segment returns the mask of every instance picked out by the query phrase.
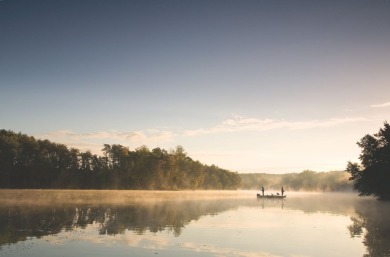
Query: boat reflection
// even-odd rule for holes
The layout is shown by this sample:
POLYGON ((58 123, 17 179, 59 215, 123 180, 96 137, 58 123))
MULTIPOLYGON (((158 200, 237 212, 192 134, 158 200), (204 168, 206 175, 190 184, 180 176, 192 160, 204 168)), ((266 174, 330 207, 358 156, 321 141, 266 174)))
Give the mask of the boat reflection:
POLYGON ((257 197, 257 201, 261 203, 261 205, 262 209, 274 207, 280 207, 282 209, 284 208, 284 204, 286 200, 282 198, 261 198, 257 197))

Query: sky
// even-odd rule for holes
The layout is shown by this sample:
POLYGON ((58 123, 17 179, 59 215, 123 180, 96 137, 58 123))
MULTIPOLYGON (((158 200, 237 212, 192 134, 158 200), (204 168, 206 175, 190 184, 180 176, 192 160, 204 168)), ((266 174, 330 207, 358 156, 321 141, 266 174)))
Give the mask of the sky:
POLYGON ((151 149, 158 147, 169 150, 181 145, 190 157, 203 163, 242 173, 287 173, 308 170, 320 171, 345 170, 348 161, 357 162, 361 150, 356 144, 364 135, 377 133, 390 116, 390 0, 384 0, 305 0, 207 0, 138 0, 0 0, 0 128, 26 134, 98 154, 105 144, 120 144, 132 150, 144 145, 151 149))

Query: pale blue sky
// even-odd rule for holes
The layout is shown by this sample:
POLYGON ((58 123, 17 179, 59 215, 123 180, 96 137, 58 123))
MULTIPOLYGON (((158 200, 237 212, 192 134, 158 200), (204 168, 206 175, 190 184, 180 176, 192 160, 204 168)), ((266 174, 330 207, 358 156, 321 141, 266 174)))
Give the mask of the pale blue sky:
POLYGON ((182 0, 178 1, 72 0, 31 1, 3 0, 0 4, 0 127, 63 143, 84 150, 89 149, 97 153, 104 143, 119 143, 133 149, 143 144, 152 149, 158 146, 168 149, 181 144, 191 157, 205 163, 240 172, 299 172, 305 169, 324 171, 345 168, 347 161, 356 161, 360 151, 355 143, 367 133, 375 133, 390 116, 390 86, 390 2, 386 0, 370 1, 353 0, 329 1, 280 1, 276 0, 236 1, 220 0, 198 1, 182 0))

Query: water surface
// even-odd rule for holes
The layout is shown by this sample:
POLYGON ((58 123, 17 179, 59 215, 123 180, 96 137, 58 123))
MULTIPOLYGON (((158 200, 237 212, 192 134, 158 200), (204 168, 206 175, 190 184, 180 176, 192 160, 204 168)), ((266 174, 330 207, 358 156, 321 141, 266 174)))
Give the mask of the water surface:
POLYGON ((173 192, 141 191, 78 191, 2 190, 0 194, 0 256, 159 256, 307 256, 390 256, 390 231, 389 204, 370 199, 359 198, 352 194, 317 194, 289 193, 285 200, 256 199, 256 191, 181 191, 173 192))

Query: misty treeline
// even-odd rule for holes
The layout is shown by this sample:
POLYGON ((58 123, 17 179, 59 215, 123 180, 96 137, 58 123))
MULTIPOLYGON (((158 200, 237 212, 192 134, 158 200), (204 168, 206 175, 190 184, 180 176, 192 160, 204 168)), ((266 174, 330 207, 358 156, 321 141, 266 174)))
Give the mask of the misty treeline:
POLYGON ((132 151, 127 147, 117 144, 105 144, 102 150, 103 155, 99 156, 88 151, 84 152, 74 148, 69 149, 66 145, 39 139, 23 134, 5 130, 0 130, 0 188, 51 188, 74 189, 142 189, 170 190, 185 189, 237 189, 240 184, 240 178, 238 174, 220 168, 214 165, 209 166, 193 160, 189 157, 181 146, 177 146, 176 149, 168 151, 160 148, 156 148, 150 151, 146 146, 142 146, 132 151))
POLYGON ((262 185, 266 190, 280 190, 282 185, 286 191, 352 191, 352 184, 349 180, 349 175, 342 171, 317 172, 306 170, 300 173, 276 174, 253 173, 251 174, 240 174, 241 180, 241 188, 250 189, 255 189, 259 190, 262 185))

